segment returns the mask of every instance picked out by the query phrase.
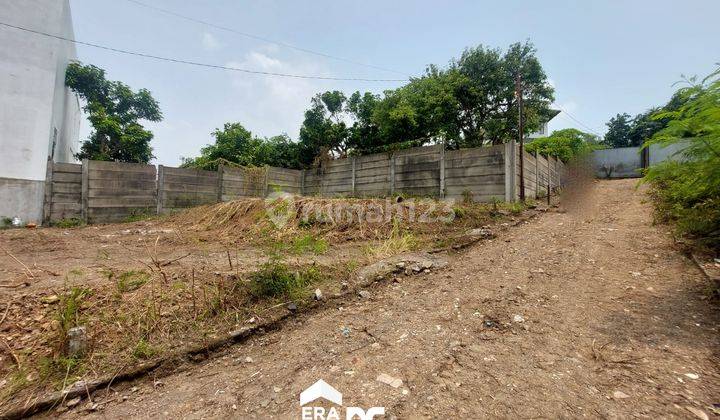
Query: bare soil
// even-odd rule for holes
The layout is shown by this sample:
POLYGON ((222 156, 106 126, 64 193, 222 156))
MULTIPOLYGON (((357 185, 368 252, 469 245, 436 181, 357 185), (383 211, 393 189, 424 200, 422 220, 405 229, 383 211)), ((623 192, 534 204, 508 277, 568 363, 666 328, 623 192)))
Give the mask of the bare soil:
MULTIPOLYGON (((301 311, 313 301, 313 290, 320 286, 326 298, 353 288, 353 272, 395 253, 417 249, 429 249, 463 242, 469 228, 515 220, 523 208, 497 209, 487 205, 458 204, 453 211, 461 216, 450 223, 401 220, 381 216, 361 224, 326 209, 339 205, 355 208, 374 208, 387 203, 383 200, 296 198, 293 204, 299 211, 279 229, 266 213, 267 202, 257 199, 247 199, 195 208, 176 215, 138 222, 74 228, 13 229, 0 231, 0 416, 10 408, 26 407, 50 392, 68 388, 78 381, 91 381, 123 372, 139 364, 173 357, 181 350, 205 345, 244 328, 272 323, 287 312, 286 305, 292 301, 301 311), (301 286, 271 295, 257 295, 251 280, 260 272, 275 291, 276 280, 269 279, 267 265, 285 278, 301 278, 301 286), (80 324, 86 328, 89 343, 81 358, 66 356, 68 330, 80 324), (301 209, 320 209, 307 221, 297 217, 301 209)), ((443 209, 429 202, 419 204, 418 210, 443 209)), ((387 202, 407 213, 409 204, 387 202)))
POLYGON ((480 243, 462 255, 451 257, 451 264, 445 270, 376 287, 370 297, 330 307, 309 317, 299 316, 281 330, 256 337, 201 364, 184 366, 170 376, 123 385, 94 396, 99 411, 88 413, 78 408, 64 416, 204 418, 208 417, 298 418, 300 391, 322 378, 343 393, 345 406, 385 406, 390 418, 472 418, 495 417, 537 418, 614 417, 685 418, 718 416, 720 382, 718 325, 720 318, 710 284, 690 259, 677 251, 666 228, 651 225, 651 208, 632 180, 597 182, 580 205, 569 205, 566 212, 550 212, 508 231, 496 240, 480 243), (396 389, 375 379, 383 373, 402 380, 402 385, 396 389))
POLYGON ((283 327, 211 356, 207 361, 180 366, 168 376, 154 376, 101 391, 69 410, 63 405, 46 416, 121 418, 299 418, 299 393, 321 378, 342 392, 344 406, 384 406, 389 418, 554 418, 597 417, 702 418, 717 416, 720 409, 720 369, 718 365, 720 315, 712 284, 690 259, 677 250, 667 228, 652 225, 651 209, 643 190, 636 190, 634 180, 597 181, 586 195, 502 233, 497 239, 476 244, 461 254, 448 254, 449 264, 445 269, 376 285, 367 297, 360 297, 288 320, 283 327), (383 373, 403 381, 397 389, 376 380, 383 373))

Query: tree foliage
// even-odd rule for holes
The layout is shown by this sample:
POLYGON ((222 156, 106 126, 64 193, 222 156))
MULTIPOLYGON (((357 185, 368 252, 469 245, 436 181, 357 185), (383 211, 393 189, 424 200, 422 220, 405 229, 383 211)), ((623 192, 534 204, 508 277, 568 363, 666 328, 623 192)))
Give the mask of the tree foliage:
POLYGON ((630 115, 626 113, 622 113, 612 117, 607 124, 608 130, 604 137, 604 143, 613 148, 629 147, 633 146, 630 136, 632 129, 632 119, 630 115))
POLYGON ((645 147, 655 144, 662 146, 682 143, 684 162, 672 161, 652 166, 647 170, 645 181, 653 184, 652 193, 656 200, 657 215, 664 220, 675 222, 680 233, 696 238, 702 244, 720 250, 720 68, 698 83, 695 78, 687 79, 688 85, 678 90, 666 108, 655 113, 652 117, 655 121, 665 121, 666 126, 645 143, 645 147))
POLYGON ((548 137, 538 138, 533 140, 525 146, 525 150, 531 153, 538 153, 545 156, 555 156, 566 162, 583 155, 597 148, 599 139, 595 134, 586 133, 576 129, 569 128, 555 131, 548 137))
POLYGON ((92 65, 83 65, 79 63, 70 63, 67 69, 65 83, 85 101, 84 109, 93 128, 87 140, 83 142, 80 152, 75 155, 77 159, 87 159, 111 161, 148 163, 153 157, 150 143, 154 135, 140 124, 140 120, 155 121, 163 120, 159 105, 148 90, 144 89, 134 92, 130 87, 119 81, 111 81, 106 79, 104 70, 92 65))
POLYGON ((226 123, 222 129, 217 129, 210 134, 215 138, 214 144, 202 147, 200 156, 193 158, 183 158, 182 167, 189 167, 210 170, 216 170, 220 163, 232 163, 244 166, 261 166, 266 165, 291 168, 299 168, 299 148, 297 144, 291 141, 287 135, 281 135, 268 138, 260 138, 256 137, 239 123, 226 123))
MULTIPOLYGON (((358 91, 348 96, 339 91, 329 91, 318 94, 311 99, 310 106, 305 112, 297 145, 283 144, 278 150, 296 153, 298 166, 309 167, 325 160, 353 155, 381 152, 442 142, 452 149, 501 143, 517 137, 518 102, 515 92, 515 78, 522 77, 525 102, 525 134, 536 131, 544 121, 549 121, 554 92, 536 56, 536 50, 530 42, 512 44, 505 52, 481 46, 466 49, 458 59, 451 61, 446 68, 430 65, 421 77, 413 78, 405 85, 385 92, 381 95, 358 91)), ((222 158, 241 164, 258 164, 270 161, 239 147, 245 143, 239 143, 234 151, 223 154, 222 158)), ((205 148, 195 164, 214 161, 224 148, 218 145, 205 148)))

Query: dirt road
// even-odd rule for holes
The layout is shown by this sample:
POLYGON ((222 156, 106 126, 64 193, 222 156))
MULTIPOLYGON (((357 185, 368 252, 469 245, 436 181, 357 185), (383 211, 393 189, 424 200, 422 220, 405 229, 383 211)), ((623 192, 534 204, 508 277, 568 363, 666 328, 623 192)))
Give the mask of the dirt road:
MULTIPOLYGON (((643 192, 635 189, 635 181, 605 181, 596 183, 583 208, 571 208, 566 212, 549 213, 508 231, 494 241, 478 244, 462 255, 451 256, 448 269, 370 288, 371 296, 294 320, 281 330, 258 337, 166 377, 117 386, 114 393, 96 395, 96 400, 113 399, 89 415, 113 418, 165 416, 175 418, 226 417, 299 418, 299 392, 321 378, 342 392, 344 406, 384 406, 389 417, 477 418, 488 417, 540 418, 599 417, 712 417, 720 410, 719 307, 710 300, 710 286, 694 264, 675 250, 665 228, 651 225, 651 210, 643 192), (403 381, 397 389, 376 380, 383 373, 403 381)), ((64 415, 86 416, 80 408, 64 415)))

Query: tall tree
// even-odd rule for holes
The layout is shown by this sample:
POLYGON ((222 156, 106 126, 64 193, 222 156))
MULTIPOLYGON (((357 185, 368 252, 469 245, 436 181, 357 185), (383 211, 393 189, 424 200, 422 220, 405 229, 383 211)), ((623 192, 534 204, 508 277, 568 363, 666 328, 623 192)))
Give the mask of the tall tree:
POLYGON ((604 143, 613 148, 626 147, 632 146, 631 138, 630 135, 632 127, 632 121, 630 115, 626 113, 618 114, 607 123, 608 130, 604 138, 604 143))
POLYGON ((67 67, 65 83, 85 101, 84 109, 93 128, 87 140, 82 143, 81 150, 76 155, 76 159, 86 159, 127 162, 148 163, 153 157, 150 143, 154 135, 140 124, 140 119, 155 122, 163 120, 159 105, 148 90, 144 89, 134 92, 130 87, 119 81, 110 81, 106 79, 104 70, 92 65, 83 65, 79 63, 72 63, 67 67))
POLYGON ((311 101, 311 107, 305 113, 305 118, 300 130, 300 159, 306 165, 310 165, 316 160, 324 157, 333 158, 346 156, 349 149, 348 138, 349 133, 348 128, 343 120, 346 100, 346 96, 341 91, 329 91, 315 95, 311 101))
POLYGON ((550 105, 554 99, 554 90, 548 82, 547 77, 536 55, 536 48, 529 42, 512 44, 504 54, 498 49, 489 49, 482 46, 466 49, 458 61, 451 63, 450 70, 458 72, 465 77, 456 89, 455 95, 460 102, 459 125, 462 132, 462 138, 459 142, 459 147, 474 147, 487 143, 498 144, 517 137, 518 107, 517 97, 515 93, 515 80, 519 77, 522 83, 524 102, 524 127, 526 134, 534 131, 547 120, 551 111, 550 105))

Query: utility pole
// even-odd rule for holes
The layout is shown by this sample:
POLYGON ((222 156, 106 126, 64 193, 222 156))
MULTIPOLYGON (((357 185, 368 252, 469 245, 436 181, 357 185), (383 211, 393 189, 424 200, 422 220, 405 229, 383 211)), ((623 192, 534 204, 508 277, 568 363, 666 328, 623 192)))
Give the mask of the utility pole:
POLYGON ((517 74, 515 81, 517 98, 518 102, 518 127, 519 147, 520 169, 520 190, 519 194, 521 202, 525 202, 524 158, 524 138, 523 115, 523 92, 521 75, 517 74))

